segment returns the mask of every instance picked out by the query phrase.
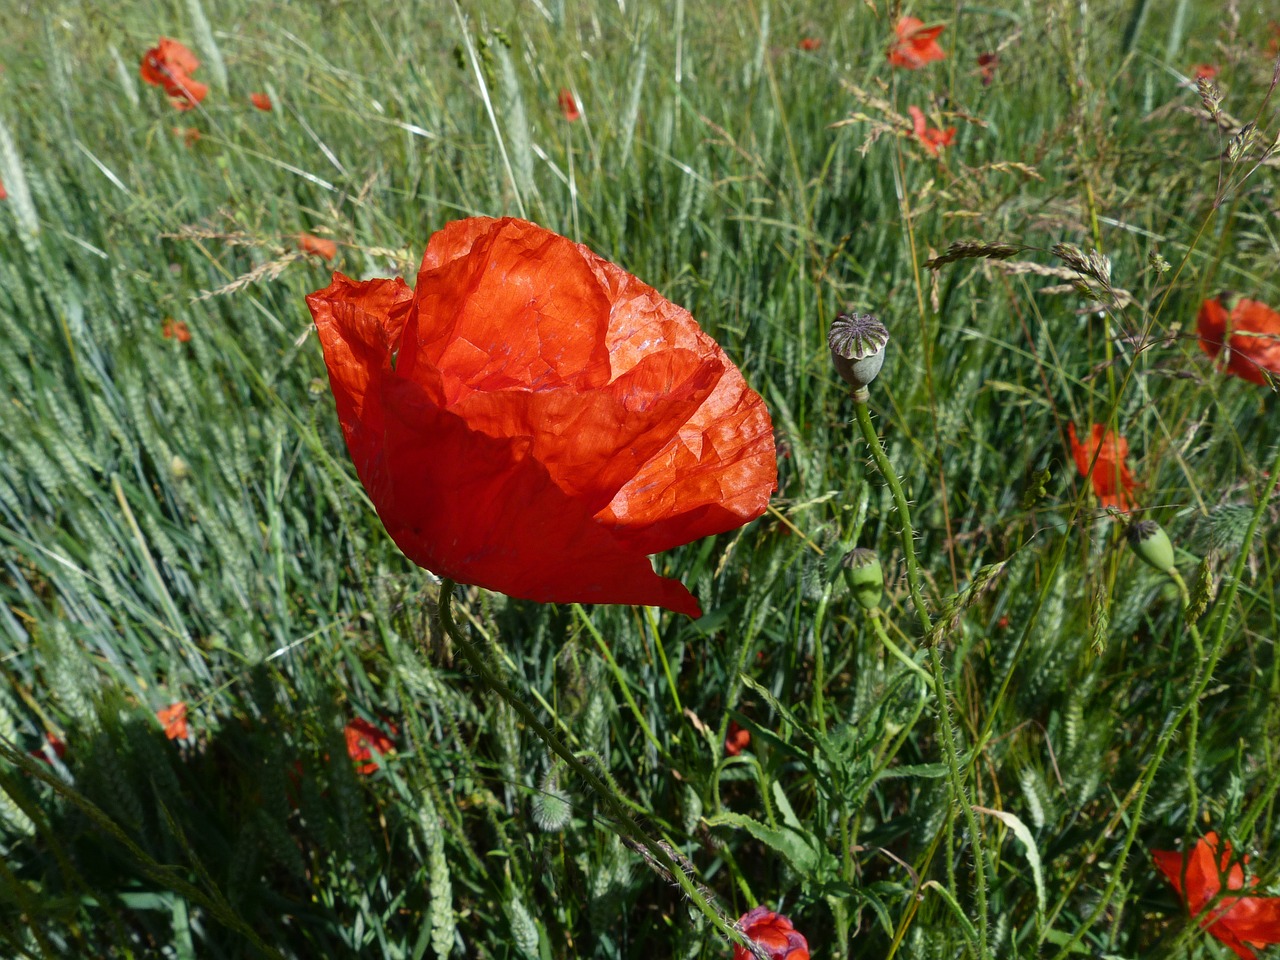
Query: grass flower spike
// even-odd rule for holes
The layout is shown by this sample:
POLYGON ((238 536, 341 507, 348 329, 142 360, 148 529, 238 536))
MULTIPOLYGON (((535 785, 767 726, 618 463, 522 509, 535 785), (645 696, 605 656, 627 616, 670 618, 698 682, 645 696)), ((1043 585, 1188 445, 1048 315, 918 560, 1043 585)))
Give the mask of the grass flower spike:
POLYGON ((343 431, 358 473, 389 533, 410 559, 440 576, 536 601, 653 604, 697 616, 701 608, 681 582, 657 576, 647 555, 741 526, 762 513, 777 482, 774 443, 769 412, 725 354, 685 311, 633 276, 584 247, 525 220, 474 218, 449 223, 429 241, 414 290, 398 279, 357 282, 336 273, 330 286, 307 297, 318 329, 343 431))

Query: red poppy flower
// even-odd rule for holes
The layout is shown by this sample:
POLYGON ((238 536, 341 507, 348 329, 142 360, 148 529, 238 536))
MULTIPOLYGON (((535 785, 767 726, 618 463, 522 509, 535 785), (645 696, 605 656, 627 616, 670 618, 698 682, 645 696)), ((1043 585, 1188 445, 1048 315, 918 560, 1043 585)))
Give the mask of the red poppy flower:
POLYGON ((170 128, 173 135, 182 140, 185 146, 189 148, 201 139, 201 134, 200 130, 194 127, 175 127, 170 128))
POLYGON ((558 103, 561 110, 566 119, 571 122, 576 121, 580 118, 581 114, 575 97, 571 90, 563 87, 558 94, 558 103))
POLYGON ((2 181, 0 181, 0 201, 7 199, 8 195, 2 181))
POLYGON ((1266 372, 1280 378, 1280 314, 1257 300, 1227 296, 1224 303, 1218 299, 1205 300, 1198 314, 1197 321, 1201 349, 1217 361, 1215 365, 1230 374, 1263 386, 1268 382, 1266 372), (1225 341, 1228 346, 1226 361, 1218 360, 1225 341))
POLYGON ((585 247, 524 220, 474 218, 448 224, 430 239, 414 290, 398 279, 357 282, 335 273, 331 286, 306 298, 317 326, 342 427, 359 475, 390 535, 412 561, 444 577, 536 601, 651 604, 698 616, 701 608, 681 582, 656 575, 647 555, 740 526, 762 514, 777 480, 770 415, 726 355, 685 310, 585 247))
MULTIPOLYGON (((811 960, 806 938, 796 931, 788 918, 771 911, 766 907, 758 906, 740 918, 738 924, 743 933, 765 951, 770 960, 811 960)), ((741 945, 734 946, 733 960, 753 960, 751 953, 741 945)))
POLYGON ((271 111, 274 107, 268 94, 260 92, 256 92, 251 94, 249 99, 254 107, 262 111, 271 111))
POLYGON ((52 733, 45 732, 45 743, 39 747, 29 751, 30 755, 46 763, 52 764, 51 754, 60 760, 65 757, 67 750, 65 742, 52 733))
POLYGON ((204 99, 208 91, 207 86, 189 77, 199 67, 200 62, 188 48, 173 39, 161 37, 157 47, 147 50, 141 61, 140 74, 143 81, 154 86, 162 86, 170 97, 173 104, 178 110, 189 110, 204 99))
POLYGON ((815 37, 805 37, 800 40, 798 45, 801 50, 809 52, 818 50, 822 45, 822 39, 815 37))
POLYGON ((1280 23, 1271 20, 1268 25, 1268 29, 1271 35, 1268 45, 1268 51, 1271 55, 1275 55, 1280 52, 1280 23))
POLYGON ((983 86, 989 86, 993 82, 996 68, 998 64, 999 60, 998 54, 994 52, 984 52, 978 56, 977 61, 983 86))
POLYGON ((1213 79, 1217 77, 1220 71, 1216 65, 1203 63, 1196 64, 1191 67, 1192 80, 1205 79, 1213 79))
MULTIPOLYGON (((1229 842, 1219 840, 1215 832, 1210 832, 1198 841, 1190 853, 1153 850, 1152 854, 1157 866, 1178 892, 1191 915, 1197 917, 1221 890, 1225 875, 1227 890, 1242 890, 1257 884, 1253 877, 1246 884, 1242 862, 1232 863, 1232 849, 1229 842)), ((1257 956, 1251 948, 1280 943, 1280 897, 1222 896, 1198 922, 1207 932, 1225 944, 1243 960, 1253 960, 1257 956)))
POLYGON ((329 261, 333 260, 337 254, 337 246, 334 241, 318 237, 305 232, 299 234, 297 238, 299 249, 305 254, 313 255, 329 261))
POLYGON ((1097 460, 1092 473, 1092 485, 1101 504, 1127 512, 1136 505, 1130 492, 1138 485, 1125 462, 1128 454, 1127 440, 1098 424, 1091 425, 1088 446, 1079 442, 1073 422, 1068 428, 1073 457, 1081 476, 1087 475, 1096 450, 1097 460))
POLYGON ((724 746, 725 753, 730 756, 738 756, 750 745, 751 739, 750 731, 744 729, 735 721, 730 721, 724 746))
POLYGON ((380 755, 393 751, 395 747, 394 737, 398 732, 398 728, 393 724, 388 724, 390 733, 361 718, 357 718, 347 722, 344 732, 348 754, 357 764, 357 773, 368 774, 375 772, 380 764, 372 758, 375 752, 380 755))
POLYGON ((914 135, 931 155, 936 157, 941 148, 951 145, 954 139, 956 128, 951 126, 944 131, 936 128, 927 127, 924 114, 918 107, 909 106, 908 111, 912 118, 914 135))
POLYGON ((186 323, 182 321, 176 321, 171 318, 166 318, 163 323, 162 328, 162 336, 167 339, 175 339, 181 343, 188 343, 191 339, 191 333, 186 323))
POLYGON ((189 735, 189 728, 186 717, 187 709, 185 702, 177 702, 156 712, 156 717, 163 726, 166 736, 170 739, 186 739, 189 735))
POLYGON ((938 44, 936 39, 944 29, 943 25, 926 27, 922 21, 914 17, 904 16, 898 22, 895 28, 895 42, 888 52, 887 59, 892 66, 915 70, 925 66, 930 62, 945 59, 946 53, 938 44))

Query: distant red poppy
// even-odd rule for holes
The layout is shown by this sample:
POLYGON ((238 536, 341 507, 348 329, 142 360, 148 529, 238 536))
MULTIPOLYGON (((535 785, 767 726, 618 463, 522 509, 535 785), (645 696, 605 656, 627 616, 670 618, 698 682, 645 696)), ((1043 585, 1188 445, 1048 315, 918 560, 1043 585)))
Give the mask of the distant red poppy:
POLYGON ((1267 372, 1280 379, 1280 314, 1259 301, 1232 296, 1204 301, 1197 317, 1200 348, 1215 361, 1214 365, 1227 373, 1260 385, 1267 385, 1267 372), (1225 341, 1228 347, 1226 359, 1219 358, 1225 341))
POLYGON ((29 751, 30 755, 46 763, 52 763, 50 754, 61 760, 66 756, 67 748, 65 742, 52 733, 46 732, 44 736, 45 742, 39 747, 29 751))
POLYGON ((389 733, 362 718, 355 718, 346 724, 344 734, 348 753, 351 759, 357 763, 356 771, 361 774, 369 774, 375 772, 380 764, 373 758, 373 754, 383 755, 395 749, 394 737, 399 733, 396 725, 388 723, 389 733))
POLYGON ((199 67, 200 62, 189 49, 177 41, 162 37, 156 47, 147 50, 142 59, 140 69, 141 79, 146 83, 164 88, 176 109, 189 110, 204 99, 208 91, 207 86, 189 77, 199 67))
POLYGON ((166 339, 175 339, 181 343, 188 343, 191 339, 191 333, 186 323, 182 321, 176 321, 171 318, 166 318, 163 323, 162 328, 162 336, 166 339))
POLYGON ((173 135, 182 140, 185 146, 189 148, 201 139, 202 134, 199 129, 192 127, 175 127, 170 128, 173 135))
MULTIPOLYGON (((794 929, 791 921, 786 917, 776 913, 763 906, 758 906, 740 918, 737 924, 744 934, 766 953, 770 960, 811 960, 806 938, 794 929)), ((734 945, 733 960, 753 960, 751 952, 741 945, 734 945)))
POLYGON ((956 131, 956 127, 949 127, 945 131, 935 128, 927 127, 924 114, 918 107, 909 106, 908 111, 912 118, 914 135, 931 155, 936 157, 940 149, 952 144, 956 131))
MULTIPOLYGON (((1233 862, 1231 844, 1225 840, 1220 843, 1216 832, 1208 832, 1189 853, 1153 850, 1152 855, 1157 866, 1177 891, 1192 916, 1199 916, 1222 889, 1225 877, 1227 890, 1243 890, 1256 885, 1256 878, 1245 881, 1242 862, 1233 862)), ((1200 926, 1223 943, 1243 960, 1255 960, 1256 955, 1251 948, 1280 943, 1280 897, 1222 896, 1199 921, 1200 926)))
POLYGON ((944 25, 926 27, 922 21, 914 17, 904 16, 897 23, 895 29, 895 41, 887 55, 889 63, 893 66, 912 70, 919 69, 930 62, 945 59, 946 53, 939 45, 936 39, 945 29, 944 25))
POLYGON ((1271 35, 1269 40, 1267 49, 1271 55, 1275 55, 1280 52, 1280 23, 1271 20, 1268 25, 1268 29, 1271 35))
POLYGON ((1069 425, 1069 436, 1074 460, 1081 476, 1085 476, 1097 450, 1097 459, 1092 475, 1092 485, 1101 504, 1127 512, 1136 505, 1131 493, 1137 484, 1126 462, 1128 451, 1127 440, 1099 424, 1091 425, 1088 446, 1079 442, 1074 423, 1069 425))
POLYGON ((563 87, 558 94, 558 102, 560 109, 567 120, 571 122, 576 121, 580 118, 581 114, 575 97, 571 90, 563 87))
POLYGON ((647 555, 740 526, 762 514, 777 480, 769 412, 726 355, 685 311, 633 276, 584 247, 525 220, 473 218, 449 223, 430 239, 414 290, 398 279, 357 282, 335 272, 332 285, 306 298, 315 320, 348 450, 388 533, 412 561, 444 577, 536 601, 653 604, 698 617, 701 608, 681 582, 657 575, 647 555))
POLYGON ((7 199, 8 195, 6 190, 2 181, 0 181, 0 201, 7 199))
POLYGON ((1191 69, 1192 80, 1205 79, 1213 79, 1217 77, 1220 72, 1218 66, 1211 64, 1201 63, 1193 65, 1191 69))
POLYGON ((989 86, 993 82, 996 68, 999 62, 998 54, 994 52, 983 52, 977 58, 977 62, 983 86, 989 86))
POLYGON ((303 253, 316 256, 329 261, 333 260, 337 254, 337 246, 334 241, 318 237, 309 233, 299 233, 297 240, 299 248, 303 253))
POLYGON ((815 37, 805 37, 800 40, 798 44, 799 49, 809 52, 815 51, 821 48, 822 44, 822 39, 815 37))
POLYGON ((189 726, 186 718, 187 706, 184 702, 176 702, 156 712, 156 717, 161 724, 168 739, 186 739, 189 735, 189 726))
POLYGON ((251 94, 249 99, 254 107, 262 111, 271 111, 274 107, 268 94, 261 92, 256 92, 251 94))
POLYGON ((737 756, 750 746, 751 739, 750 731, 743 728, 735 721, 730 720, 723 749, 728 756, 737 756))

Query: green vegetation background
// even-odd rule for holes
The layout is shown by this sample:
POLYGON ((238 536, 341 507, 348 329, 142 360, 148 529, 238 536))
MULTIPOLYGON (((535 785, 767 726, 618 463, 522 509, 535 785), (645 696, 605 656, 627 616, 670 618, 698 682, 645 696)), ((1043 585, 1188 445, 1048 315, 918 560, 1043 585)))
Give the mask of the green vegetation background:
POLYGON ((1264 3, 926 3, 906 11, 945 24, 946 61, 893 73, 883 57, 898 10, 864 3, 532 0, 526 3, 206 1, 5 3, 0 48, 0 451, 0 954, 17 957, 727 957, 730 949, 629 849, 507 708, 475 687, 433 622, 436 585, 402 557, 380 527, 346 457, 303 295, 327 282, 327 265, 295 252, 299 230, 338 241, 337 269, 354 276, 412 275, 429 233, 456 216, 522 214, 591 246, 690 309, 770 404, 781 458, 776 510, 743 530, 656 559, 690 585, 708 613, 698 622, 651 610, 538 606, 468 589, 457 612, 576 748, 597 754, 652 830, 669 836, 732 918, 761 902, 790 914, 818 956, 1225 955, 1186 915, 1148 856, 1216 828, 1273 890, 1280 865, 1280 679, 1276 501, 1260 501, 1278 447, 1274 392, 1216 374, 1193 339, 1198 303, 1224 287, 1280 304, 1276 165, 1219 161, 1228 141, 1181 82, 1197 61, 1218 64, 1226 111, 1276 137, 1264 3), (902 575, 898 521, 823 346, 828 323, 843 308, 877 313, 894 335, 871 409, 911 499, 932 604, 966 597, 940 643, 971 802, 1017 820, 979 813, 975 839, 948 785, 927 683, 891 655, 842 591, 835 564, 852 545, 876 548, 888 573, 885 624, 906 658, 926 662, 902 575), (1202 556, 1223 597, 1200 624, 1222 656, 1206 674, 1171 583, 1139 565, 1074 468, 1064 431, 1110 420, 1128 440, 1142 511, 1168 529, 1189 582, 1202 556), (973 258, 926 271, 925 257, 967 237, 1017 244, 1016 262, 1063 270, 1049 247, 1065 241, 1110 257, 1110 309, 1064 280, 973 258), (180 114, 136 70, 160 34, 191 46, 211 91, 199 110, 180 114), (342 726, 355 716, 397 725, 397 750, 363 778, 346 756, 342 726), (908 104, 958 134, 936 160, 909 137, 908 104), (153 712, 179 699, 188 703, 192 738, 166 741, 153 712), (729 759, 721 746, 731 718, 753 733, 750 751, 729 759), (57 766, 31 757, 48 732, 68 744, 57 766), (570 124, 556 105, 562 87, 575 91, 583 116, 570 124), (980 593, 962 594, 983 565, 1008 561, 980 593), (190 343, 161 336, 166 318, 187 324, 190 343), (976 57, 1000 54, 988 87, 976 57), (270 114, 248 106, 253 91, 272 95, 270 114))

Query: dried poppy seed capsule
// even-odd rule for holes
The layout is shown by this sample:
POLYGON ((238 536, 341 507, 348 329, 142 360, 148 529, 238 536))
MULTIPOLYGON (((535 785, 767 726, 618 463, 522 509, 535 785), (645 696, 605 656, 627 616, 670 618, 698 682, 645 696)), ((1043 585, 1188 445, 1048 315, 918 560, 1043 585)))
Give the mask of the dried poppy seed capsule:
POLYGON ((879 607, 883 591, 883 571, 875 551, 863 548, 857 548, 845 554, 840 564, 844 580, 858 605, 867 611, 879 607))
POLYGON ((883 365, 885 348, 889 339, 887 328, 873 314, 839 314, 832 324, 828 338, 828 342, 836 369, 840 376, 852 386, 855 400, 865 401, 867 397, 866 386, 875 379, 883 365))
POLYGON ((1169 573, 1174 567, 1174 550, 1168 535, 1156 521, 1144 520, 1131 524, 1127 531, 1128 542, 1140 559, 1162 573, 1169 573))

